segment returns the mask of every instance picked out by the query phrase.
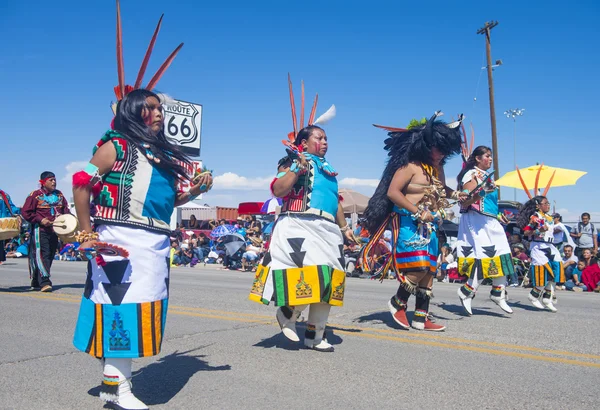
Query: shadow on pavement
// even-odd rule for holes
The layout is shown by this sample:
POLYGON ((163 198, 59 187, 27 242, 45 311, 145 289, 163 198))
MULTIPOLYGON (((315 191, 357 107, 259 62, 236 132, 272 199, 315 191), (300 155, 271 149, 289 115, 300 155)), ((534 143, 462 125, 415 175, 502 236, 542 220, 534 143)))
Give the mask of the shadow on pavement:
POLYGON ((510 306, 514 308, 518 308, 523 310, 535 312, 550 312, 547 310, 543 309, 539 309, 533 306, 528 304, 524 304, 520 302, 515 302, 511 300, 510 306))
MULTIPOLYGON (((30 286, 15 286, 11 287, 5 288, 0 288, 0 292, 39 292, 39 288, 32 290, 30 286)), ((85 285, 83 284, 70 284, 52 285, 53 291, 56 291, 64 288, 65 289, 71 288, 74 289, 83 289, 85 285)))
MULTIPOLYGON (((354 322, 363 323, 384 324, 391 328, 402 330, 406 330, 399 326, 394 320, 391 315, 389 311, 381 311, 358 317, 354 322)), ((413 312, 407 312, 407 317, 410 322, 413 312)))
MULTIPOLYGON (((296 326, 297 332, 300 338, 300 342, 294 342, 288 339, 280 332, 253 345, 254 347, 273 348, 278 348, 290 351, 298 351, 305 348, 303 342, 303 336, 306 328, 304 323, 299 322, 296 326)), ((349 329, 334 327, 327 325, 324 336, 331 345, 340 345, 344 339, 334 333, 334 330, 341 330, 351 332, 360 332, 360 330, 354 329, 349 329)))
MULTIPOLYGON (((231 370, 231 365, 212 366, 206 361, 201 359, 207 357, 204 355, 187 355, 205 347, 203 346, 195 349, 180 353, 177 351, 169 355, 160 358, 158 361, 147 366, 134 373, 132 380, 134 394, 147 405, 153 405, 166 404, 180 392, 194 374, 201 371, 216 371, 231 370)), ((89 390, 88 394, 95 396, 99 396, 100 386, 89 390)))
MULTIPOLYGON (((435 305, 447 312, 460 316, 460 318, 452 319, 454 318, 443 318, 444 320, 460 320, 465 317, 469 317, 462 305, 456 304, 451 304, 441 303, 436 305, 435 305)), ((501 313, 491 311, 486 307, 480 307, 472 306, 473 316, 487 316, 494 317, 507 318, 511 314, 501 313)), ((442 318, 441 316, 434 315, 433 316, 442 318)))

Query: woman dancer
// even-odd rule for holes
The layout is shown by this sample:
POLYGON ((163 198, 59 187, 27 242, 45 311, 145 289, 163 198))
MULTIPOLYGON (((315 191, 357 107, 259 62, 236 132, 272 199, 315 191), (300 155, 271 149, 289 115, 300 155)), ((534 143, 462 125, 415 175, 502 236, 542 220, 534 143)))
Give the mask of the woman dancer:
MULTIPOLYGON (((105 134, 95 147, 92 159, 84 169, 73 176, 74 200, 81 231, 78 235, 80 250, 95 249, 99 255, 88 263, 87 278, 74 337, 74 347, 102 360, 104 376, 99 397, 120 409, 147 409, 146 405, 134 396, 131 389, 132 358, 159 355, 163 338, 168 302, 169 278, 169 251, 170 217, 175 206, 185 203, 209 189, 213 177, 205 175, 194 181, 188 193, 178 192, 176 182, 190 179, 183 164, 192 166, 179 147, 166 138, 163 128, 163 114, 160 97, 149 90, 126 87, 120 70, 114 127, 105 134), (90 194, 95 204, 94 231, 90 223, 90 194)), ((165 69, 160 69, 147 88, 159 79, 165 69)), ((139 77, 143 76, 143 67, 139 77)))
POLYGON ((492 150, 485 146, 478 146, 470 154, 457 178, 459 190, 469 195, 468 199, 461 204, 461 216, 459 228, 457 245, 458 261, 458 270, 461 275, 469 277, 467 283, 458 289, 457 293, 464 308, 468 314, 472 315, 471 304, 478 288, 484 279, 490 278, 493 282, 490 298, 504 311, 508 313, 514 313, 506 301, 506 277, 514 274, 514 268, 509 244, 504 230, 499 221, 507 222, 503 215, 498 214, 498 191, 489 172, 492 164, 492 150))
POLYGON ((390 131, 385 147, 390 157, 379 184, 365 211, 366 227, 372 234, 372 238, 362 252, 363 270, 371 271, 369 264, 371 251, 391 222, 392 229, 392 252, 376 275, 386 275, 391 267, 396 271, 400 285, 396 294, 387 304, 395 321, 404 329, 414 328, 419 330, 443 331, 445 327, 431 322, 428 318, 429 306, 439 250, 436 232, 445 215, 444 208, 450 207, 446 195, 456 200, 463 199, 467 196, 446 187, 443 166, 447 158, 461 151, 460 120, 449 124, 436 120, 441 113, 437 111, 428 121, 412 122, 408 129, 381 127, 390 131), (411 294, 416 295, 415 314, 410 325, 406 315, 407 303, 411 294))
POLYGON ((524 230, 524 234, 530 239, 531 273, 531 281, 533 288, 528 296, 531 303, 538 309, 547 309, 553 312, 558 311, 553 303, 556 283, 562 283, 566 282, 560 253, 553 244, 554 222, 552 216, 548 214, 551 205, 546 197, 547 188, 543 195, 533 197, 522 207, 517 218, 518 225, 524 230))
MULTIPOLYGON (((325 158, 328 148, 326 132, 316 124, 322 124, 332 118, 335 112, 334 106, 315 121, 316 99, 308 121, 308 126, 304 127, 304 111, 301 112, 300 123, 301 130, 297 131, 296 115, 291 83, 288 76, 294 131, 284 143, 288 148, 289 161, 278 162, 279 172, 271 185, 273 195, 283 199, 282 210, 274 227, 268 252, 259 265, 249 298, 260 303, 269 304, 272 299, 279 308, 275 314, 284 335, 292 341, 299 341, 295 324, 301 312, 310 305, 304 344, 308 348, 324 352, 333 352, 333 347, 323 336, 331 306, 343 306, 345 280, 342 230, 349 239, 351 231, 345 220, 343 212, 339 204, 337 174, 325 158)), ((302 107, 304 107, 304 91, 302 91, 302 107)))

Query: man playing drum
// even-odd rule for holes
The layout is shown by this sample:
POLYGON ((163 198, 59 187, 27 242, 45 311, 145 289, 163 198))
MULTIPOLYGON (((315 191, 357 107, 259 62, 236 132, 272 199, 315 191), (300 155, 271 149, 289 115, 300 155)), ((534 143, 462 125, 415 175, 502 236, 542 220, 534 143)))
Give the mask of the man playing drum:
POLYGON ((56 179, 54 173, 46 171, 41 174, 40 180, 41 188, 34 191, 29 194, 21 211, 22 217, 31 223, 31 235, 29 255, 29 266, 32 290, 38 288, 43 292, 52 292, 52 286, 50 278, 50 270, 58 244, 58 238, 53 229, 53 221, 58 215, 70 213, 67 201, 62 192, 56 189, 56 179))
POLYGON ((0 189, 0 266, 6 261, 5 248, 5 239, 11 239, 11 231, 14 232, 16 237, 20 232, 20 219, 18 216, 20 213, 20 209, 14 205, 10 197, 7 193, 0 189), (15 233, 14 228, 18 229, 15 233), (4 236, 5 232, 7 236, 4 236))

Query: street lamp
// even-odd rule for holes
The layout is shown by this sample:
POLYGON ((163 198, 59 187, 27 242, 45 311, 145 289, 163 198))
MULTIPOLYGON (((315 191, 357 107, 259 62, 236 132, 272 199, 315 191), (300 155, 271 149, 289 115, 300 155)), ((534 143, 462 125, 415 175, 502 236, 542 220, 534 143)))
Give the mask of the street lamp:
MULTIPOLYGON (((509 109, 503 113, 508 117, 506 118, 512 118, 513 120, 514 125, 513 129, 514 145, 514 169, 516 169, 516 119, 518 116, 522 116, 524 113, 525 109, 515 108, 517 109, 509 109)), ((517 190, 515 187, 514 194, 514 200, 516 201, 517 190)))

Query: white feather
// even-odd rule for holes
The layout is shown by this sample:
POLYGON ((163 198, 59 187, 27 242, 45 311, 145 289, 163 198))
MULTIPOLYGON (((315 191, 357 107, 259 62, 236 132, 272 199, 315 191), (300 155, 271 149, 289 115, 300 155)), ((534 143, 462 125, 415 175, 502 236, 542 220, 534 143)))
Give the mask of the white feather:
POLYGON ((316 119, 313 124, 317 124, 324 125, 336 116, 336 109, 335 105, 332 105, 327 111, 316 119))
POLYGON ((166 105, 172 104, 175 103, 175 99, 173 99, 170 95, 163 93, 157 93, 157 97, 158 96, 161 103, 161 104, 166 105))

